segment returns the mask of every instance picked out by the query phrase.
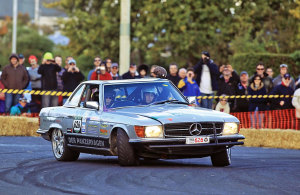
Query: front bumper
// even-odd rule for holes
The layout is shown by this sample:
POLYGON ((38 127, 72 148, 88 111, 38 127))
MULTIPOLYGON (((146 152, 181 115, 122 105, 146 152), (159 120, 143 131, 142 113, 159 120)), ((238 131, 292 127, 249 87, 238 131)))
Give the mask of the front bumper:
POLYGON ((210 143, 196 144, 186 144, 186 138, 177 138, 155 139, 132 139, 129 141, 141 156, 151 156, 149 157, 158 156, 161 158, 170 158, 201 157, 208 156, 214 153, 220 152, 226 148, 229 148, 235 145, 242 145, 245 143, 241 141, 238 141, 246 138, 242 135, 230 135, 226 136, 210 136, 210 143))

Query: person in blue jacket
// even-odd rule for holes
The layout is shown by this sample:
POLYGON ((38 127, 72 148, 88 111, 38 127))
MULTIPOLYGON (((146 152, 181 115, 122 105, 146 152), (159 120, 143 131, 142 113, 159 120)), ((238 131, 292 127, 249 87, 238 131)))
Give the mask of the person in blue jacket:
POLYGON ((21 116, 19 115, 26 116, 30 116, 31 114, 30 110, 27 105, 27 99, 25 98, 19 98, 19 103, 14 106, 10 109, 10 115, 13 116, 21 116))
MULTIPOLYGON (((187 71, 187 76, 183 79, 180 80, 178 84, 178 88, 183 92, 184 96, 195 96, 199 97, 201 95, 199 87, 196 81, 193 79, 195 75, 194 72, 193 68, 188 68, 187 71)), ((199 105, 199 101, 197 101, 198 106, 199 105)))

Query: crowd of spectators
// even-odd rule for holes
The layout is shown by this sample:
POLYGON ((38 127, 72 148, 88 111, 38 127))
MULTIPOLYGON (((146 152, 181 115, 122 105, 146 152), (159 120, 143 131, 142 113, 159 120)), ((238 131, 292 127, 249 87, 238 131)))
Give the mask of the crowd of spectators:
MULTIPOLYGON (((300 108, 300 103, 291 97, 300 84, 288 72, 288 65, 284 64, 279 65, 280 74, 273 79, 273 69, 265 66, 262 62, 258 62, 255 70, 251 77, 245 70, 238 74, 230 64, 216 65, 210 56, 209 52, 204 51, 198 63, 192 67, 185 68, 181 68, 175 63, 170 63, 167 78, 182 91, 185 96, 196 96, 202 98, 197 98, 196 104, 204 108, 215 109, 222 112, 235 112, 262 111, 276 109, 283 109, 300 108), (257 97, 245 98, 226 98, 235 95, 290 95, 289 97, 269 98, 261 98, 257 97), (221 96, 214 102, 213 96, 221 96)), ((47 52, 43 55, 40 66, 37 57, 33 55, 28 56, 28 61, 31 66, 26 68, 24 65, 25 60, 25 56, 21 54, 12 54, 9 58, 9 63, 2 70, 0 89, 25 89, 72 92, 85 78, 83 74, 77 65, 76 60, 71 56, 66 57, 63 66, 63 59, 60 55, 54 57, 52 53, 47 52)), ((41 108, 45 107, 62 105, 66 101, 67 97, 62 97, 47 95, 34 95, 28 96, 16 93, 0 93, 0 113, 4 113, 14 115, 19 115, 39 112, 41 108)), ((127 73, 119 76, 119 65, 108 58, 104 60, 99 56, 95 56, 93 66, 87 75, 87 80, 108 80, 135 79, 155 77, 154 71, 157 65, 149 66, 145 64, 138 65, 131 63, 127 73)), ((300 94, 299 90, 294 94, 300 94)))

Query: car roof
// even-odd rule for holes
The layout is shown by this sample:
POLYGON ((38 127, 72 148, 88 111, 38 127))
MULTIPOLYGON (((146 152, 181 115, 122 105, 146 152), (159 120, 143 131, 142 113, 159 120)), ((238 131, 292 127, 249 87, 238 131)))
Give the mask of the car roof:
POLYGON ((131 79, 115 80, 91 80, 83 82, 85 84, 116 84, 133 83, 145 83, 154 82, 169 81, 168 79, 152 78, 142 78, 140 79, 131 79))

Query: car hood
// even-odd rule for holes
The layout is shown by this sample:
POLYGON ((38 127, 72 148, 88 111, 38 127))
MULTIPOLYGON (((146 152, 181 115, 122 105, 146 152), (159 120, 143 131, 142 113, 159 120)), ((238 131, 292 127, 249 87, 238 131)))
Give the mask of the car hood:
POLYGON ((131 107, 121 108, 114 110, 119 114, 130 114, 130 115, 134 114, 154 119, 159 121, 164 124, 169 123, 194 122, 199 122, 203 121, 208 122, 239 122, 237 118, 231 115, 225 113, 219 112, 213 110, 196 107, 193 107, 185 105, 163 104, 165 105, 157 105, 137 107, 131 107))

